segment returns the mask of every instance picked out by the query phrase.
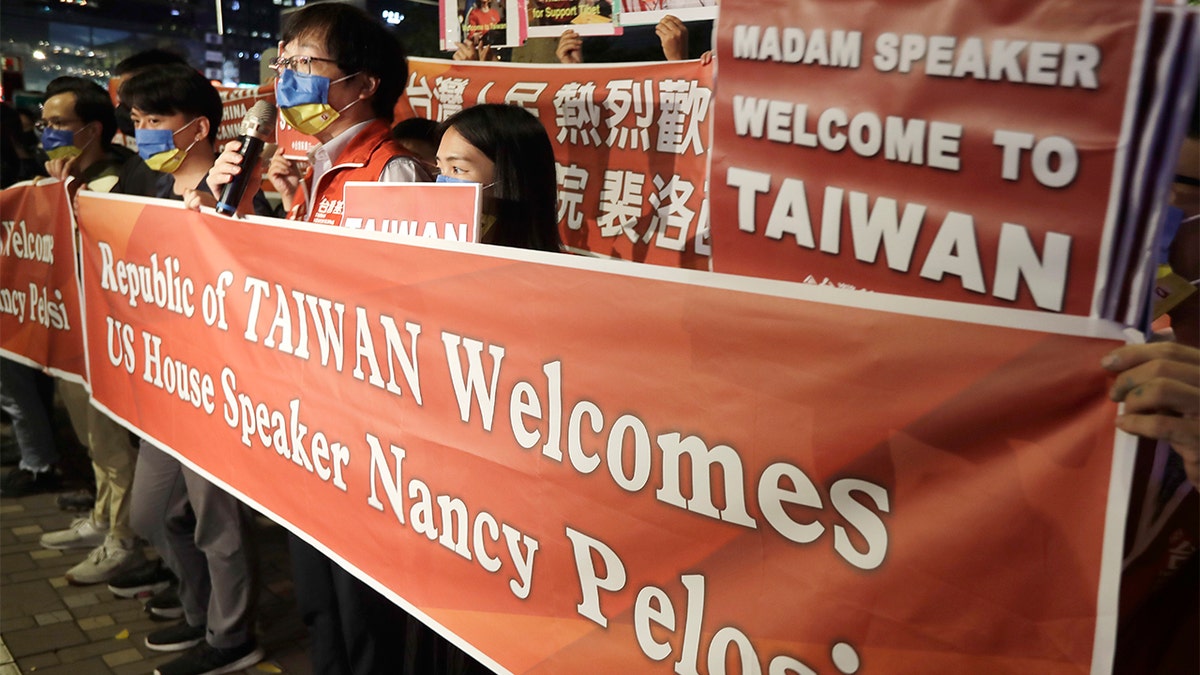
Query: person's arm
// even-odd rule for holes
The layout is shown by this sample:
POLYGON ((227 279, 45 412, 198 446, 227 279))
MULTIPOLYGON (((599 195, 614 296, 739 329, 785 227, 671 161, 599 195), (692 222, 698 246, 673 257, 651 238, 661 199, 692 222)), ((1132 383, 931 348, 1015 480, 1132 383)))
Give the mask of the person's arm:
MULTIPOLYGON (((210 170, 205 182, 213 196, 220 195, 223 187, 244 170, 250 170, 256 176, 261 169, 261 158, 250 167, 241 167, 243 157, 237 152, 240 148, 240 141, 234 140, 228 142, 210 170)), ((253 198, 259 186, 255 184, 246 189, 238 205, 237 214, 244 215, 254 212, 253 198)), ((184 197, 187 208, 198 209, 201 204, 208 205, 207 199, 198 193, 189 193, 184 197)), ((216 203, 214 198, 212 205, 216 203)))
POLYGON ((683 22, 673 15, 665 15, 656 26, 655 32, 660 39, 664 56, 668 61, 683 60, 687 58, 688 42, 688 31, 683 22))
POLYGON ((396 156, 385 165, 378 182, 432 182, 433 178, 420 162, 415 158, 408 156, 396 156))
POLYGON ((483 39, 482 34, 474 33, 465 36, 464 41, 456 43, 457 47, 452 59, 458 61, 496 61, 499 55, 490 45, 482 44, 483 39))
POLYGON ((282 152, 277 149, 270 160, 267 170, 267 177, 280 195, 283 209, 285 213, 291 210, 293 198, 303 178, 303 173, 300 168, 300 164, 284 157, 282 152))
POLYGON ((582 63, 582 39, 575 31, 568 29, 561 34, 556 48, 556 56, 561 64, 575 64, 582 63))
POLYGON ((1110 393, 1110 399, 1125 404, 1124 412, 1115 419, 1117 428, 1135 435, 1166 441, 1182 458, 1189 481, 1200 489, 1200 350, 1173 342, 1159 342, 1121 347, 1107 355, 1102 362, 1104 368, 1118 374, 1110 393))

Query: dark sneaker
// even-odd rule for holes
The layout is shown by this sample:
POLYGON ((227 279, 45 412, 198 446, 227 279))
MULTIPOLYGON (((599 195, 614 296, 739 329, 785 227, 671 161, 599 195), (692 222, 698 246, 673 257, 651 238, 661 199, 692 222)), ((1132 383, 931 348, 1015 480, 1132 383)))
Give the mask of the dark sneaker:
POLYGON ((52 469, 35 473, 26 469, 18 468, 9 471, 0 481, 0 497, 19 497, 58 490, 61 478, 56 470, 52 469))
POLYGON ((95 503, 95 497, 94 493, 88 490, 77 490, 77 491, 59 494, 56 498, 56 504, 59 509, 64 511, 77 512, 91 511, 95 503))
POLYGON ((193 627, 185 622, 149 633, 145 639, 145 646, 152 650, 165 652, 182 651, 188 649, 204 642, 206 630, 204 625, 193 627))
POLYGON ((144 608, 154 619, 177 619, 184 617, 184 611, 178 595, 178 589, 176 585, 172 584, 156 593, 151 599, 147 601, 144 608))
POLYGON ((132 598, 145 594, 155 594, 169 587, 176 581, 175 576, 161 561, 157 560, 147 565, 117 576, 110 581, 108 588, 115 596, 123 598, 132 598))
POLYGON ((217 675, 239 671, 250 667, 260 662, 264 656, 264 651, 252 640, 241 646, 228 649, 221 649, 213 647, 206 642, 202 642, 198 646, 176 659, 160 666, 154 671, 156 675, 217 675))

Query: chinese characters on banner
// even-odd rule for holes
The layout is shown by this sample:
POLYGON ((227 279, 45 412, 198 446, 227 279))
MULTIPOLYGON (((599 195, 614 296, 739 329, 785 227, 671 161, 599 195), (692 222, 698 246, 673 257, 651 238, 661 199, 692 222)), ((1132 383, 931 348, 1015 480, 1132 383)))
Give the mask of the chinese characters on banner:
POLYGON ((1115 325, 1079 318, 975 307, 966 323, 961 305, 792 285, 764 294, 758 281, 563 255, 442 242, 402 245, 390 237, 262 219, 236 220, 186 210, 172 202, 84 194, 79 199, 89 355, 96 401, 134 429, 311 541, 501 673, 718 673, 727 661, 740 672, 896 673, 1107 672, 1123 531, 1130 446, 1114 446, 1113 405, 1098 361, 1120 341, 1115 325), (138 276, 166 257, 174 258, 182 295, 134 304, 116 269, 138 276))
MULTIPOLYGON (((0 348, 4 356, 31 366, 48 368, 57 375, 79 381, 85 374, 83 332, 74 260, 71 217, 64 183, 43 179, 39 184, 22 183, 0 191, 0 348)), ((168 261, 158 261, 155 266, 161 274, 168 261)))
POLYGON ((1104 288, 1119 204, 1131 115, 1150 3, 1118 0, 989 3, 987 12, 968 12, 955 2, 880 4, 865 13, 860 3, 771 1, 723 4, 718 46, 722 85, 715 106, 711 194, 715 271, 1078 315, 1094 314, 1104 288))
POLYGON ((518 104, 531 110, 546 127, 555 151, 559 180, 559 224, 564 242, 571 250, 627 260, 695 269, 708 269, 709 246, 706 189, 708 129, 712 91, 712 69, 695 61, 627 66, 617 70, 604 66, 535 66, 479 64, 411 58, 407 100, 415 115, 440 121, 469 106, 484 102, 518 104))

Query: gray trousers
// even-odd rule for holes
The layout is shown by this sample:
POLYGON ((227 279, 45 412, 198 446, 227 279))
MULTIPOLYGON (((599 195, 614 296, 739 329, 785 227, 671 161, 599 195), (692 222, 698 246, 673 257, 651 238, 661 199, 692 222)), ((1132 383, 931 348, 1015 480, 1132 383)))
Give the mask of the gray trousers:
POLYGON ((206 641, 216 648, 230 648, 242 645, 253 637, 253 616, 257 601, 257 561, 250 534, 253 513, 238 500, 183 465, 171 455, 142 440, 133 489, 132 524, 135 531, 153 544, 180 582, 179 592, 187 623, 192 626, 207 625, 206 641))

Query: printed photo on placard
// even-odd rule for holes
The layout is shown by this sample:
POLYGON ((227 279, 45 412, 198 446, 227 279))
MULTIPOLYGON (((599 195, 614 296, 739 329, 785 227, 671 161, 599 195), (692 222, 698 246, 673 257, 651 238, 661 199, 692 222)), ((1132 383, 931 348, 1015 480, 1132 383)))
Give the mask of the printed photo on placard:
POLYGON ((527 25, 524 19, 526 15, 525 0, 441 0, 442 50, 454 51, 458 43, 463 42, 470 38, 479 46, 508 47, 520 46, 525 41, 527 25))

